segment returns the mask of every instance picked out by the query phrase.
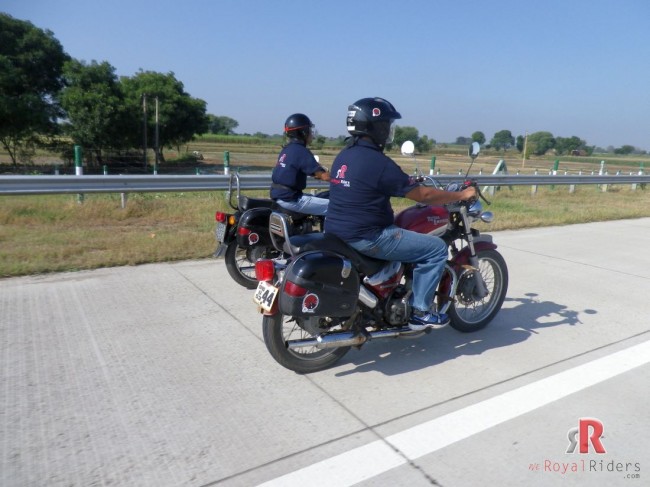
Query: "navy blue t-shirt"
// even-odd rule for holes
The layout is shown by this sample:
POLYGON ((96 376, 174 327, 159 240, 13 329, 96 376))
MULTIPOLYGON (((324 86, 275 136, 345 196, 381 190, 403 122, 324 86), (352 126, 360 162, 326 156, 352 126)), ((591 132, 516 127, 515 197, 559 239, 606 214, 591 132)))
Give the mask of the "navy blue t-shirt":
POLYGON ((316 160, 313 154, 302 142, 295 140, 291 140, 282 150, 279 155, 276 165, 272 173, 272 182, 276 184, 271 186, 270 197, 273 199, 280 199, 286 201, 294 201, 300 198, 307 184, 307 175, 313 175, 316 171, 326 171, 316 160))
POLYGON ((352 146, 344 149, 335 159, 331 169, 330 191, 327 217, 325 221, 325 232, 335 234, 344 240, 352 242, 362 239, 372 239, 383 229, 393 224, 394 215, 390 200, 391 196, 402 197, 418 185, 413 178, 409 177, 393 160, 388 157, 373 143, 360 139, 352 146))

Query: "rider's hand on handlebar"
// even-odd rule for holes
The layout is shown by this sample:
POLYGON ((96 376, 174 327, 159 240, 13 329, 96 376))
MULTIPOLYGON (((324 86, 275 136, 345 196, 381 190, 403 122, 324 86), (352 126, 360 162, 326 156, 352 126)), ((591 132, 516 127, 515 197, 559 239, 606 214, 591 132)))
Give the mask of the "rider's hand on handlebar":
POLYGON ((476 187, 474 186, 470 186, 461 191, 461 200, 464 201, 473 200, 478 198, 478 191, 476 187))

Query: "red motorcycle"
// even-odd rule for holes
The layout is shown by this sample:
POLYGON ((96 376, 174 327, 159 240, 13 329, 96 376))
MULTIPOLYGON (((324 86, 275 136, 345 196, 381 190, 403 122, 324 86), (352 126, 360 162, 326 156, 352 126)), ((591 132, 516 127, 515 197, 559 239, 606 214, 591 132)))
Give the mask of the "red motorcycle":
MULTIPOLYGON (((255 265, 256 277, 259 282, 253 298, 263 312, 263 336, 268 351, 279 364, 298 373, 315 372, 331 366, 347 353, 352 346, 359 347, 372 339, 420 336, 432 330, 413 331, 408 328, 408 319, 411 313, 410 298, 412 291, 412 264, 379 260, 360 254, 334 235, 325 233, 292 236, 286 215, 273 212, 270 218, 269 228, 274 246, 283 252, 284 258, 258 260, 255 265)), ((400 227, 421 233, 440 236, 449 246, 449 257, 431 307, 450 316, 450 326, 461 332, 472 332, 484 328, 498 313, 506 296, 508 281, 507 265, 489 235, 482 234, 470 225, 478 220, 490 223, 493 219, 492 212, 485 212, 479 199, 471 202, 459 202, 442 206, 417 204, 397 214, 394 222, 400 227)), ((448 184, 449 191, 458 191, 470 184, 478 188, 475 181, 448 184)), ((423 177, 421 183, 438 185, 431 177, 423 177)), ((469 152, 473 160, 478 154, 478 143, 469 152)))

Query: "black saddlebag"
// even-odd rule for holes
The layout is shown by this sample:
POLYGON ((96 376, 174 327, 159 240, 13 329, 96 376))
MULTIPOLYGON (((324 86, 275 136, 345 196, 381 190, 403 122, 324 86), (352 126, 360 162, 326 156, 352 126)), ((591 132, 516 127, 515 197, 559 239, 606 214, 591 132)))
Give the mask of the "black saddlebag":
POLYGON ((269 219, 272 209, 261 207, 250 209, 243 213, 238 223, 238 229, 236 238, 238 246, 245 248, 256 245, 272 246, 272 244, 269 232, 269 219))
POLYGON ((360 281, 358 272, 354 268, 349 260, 332 252, 324 251, 310 251, 299 256, 289 264, 285 272, 285 276, 279 296, 279 308, 282 314, 292 316, 321 316, 348 317, 353 313, 358 299, 360 281))

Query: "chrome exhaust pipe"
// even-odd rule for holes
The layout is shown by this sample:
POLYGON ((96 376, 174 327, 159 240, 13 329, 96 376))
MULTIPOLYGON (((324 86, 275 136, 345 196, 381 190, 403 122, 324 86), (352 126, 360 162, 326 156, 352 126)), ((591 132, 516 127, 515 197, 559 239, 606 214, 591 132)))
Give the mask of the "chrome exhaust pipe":
POLYGON ((378 339, 404 337, 419 335, 426 332, 410 330, 407 326, 398 329, 382 330, 375 331, 364 334, 352 332, 337 332, 332 334, 320 335, 314 338, 295 340, 289 340, 284 343, 288 349, 295 349, 307 347, 315 347, 321 349, 335 348, 349 346, 361 346, 366 342, 373 339, 378 339))

